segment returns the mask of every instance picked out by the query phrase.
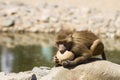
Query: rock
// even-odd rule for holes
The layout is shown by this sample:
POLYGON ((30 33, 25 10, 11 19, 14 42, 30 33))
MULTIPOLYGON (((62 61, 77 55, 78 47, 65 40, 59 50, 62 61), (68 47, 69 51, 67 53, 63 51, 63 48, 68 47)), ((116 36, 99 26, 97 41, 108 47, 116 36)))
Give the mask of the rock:
POLYGON ((17 74, 18 73, 7 73, 1 72, 0 75, 0 79, 3 80, 31 80, 31 78, 33 74, 34 73, 28 72, 21 72, 17 74))
POLYGON ((91 11, 91 9, 86 7, 81 9, 81 14, 85 15, 83 14, 89 14, 91 11))
POLYGON ((49 18, 50 22, 56 23, 57 21, 58 23, 59 17, 55 16, 54 16, 52 16, 49 18))
POLYGON ((61 66, 62 67, 55 67, 51 69, 48 67, 34 67, 32 71, 28 71, 16 73, 10 73, 0 72, 0 79, 3 80, 119 80, 120 78, 120 65, 107 61, 98 59, 96 58, 92 58, 91 57, 90 62, 89 62, 85 64, 77 65, 79 66, 69 68, 65 68, 61 66))
POLYGON ((0 2, 0 10, 4 9, 5 5, 7 4, 1 1, 0 2))
POLYGON ((119 28, 120 28, 120 15, 115 22, 115 26, 119 28))
POLYGON ((103 23, 104 19, 105 18, 101 15, 103 14, 98 14, 93 16, 90 18, 90 22, 92 19, 93 23, 94 21, 96 25, 98 23, 103 23))
POLYGON ((32 72, 36 74, 37 79, 39 79, 44 76, 48 74, 50 72, 50 68, 48 67, 44 67, 40 66, 42 67, 37 68, 39 67, 34 67, 32 70, 32 72))
POLYGON ((37 80, 37 78, 35 74, 33 74, 31 80, 37 80))
POLYGON ((43 22, 48 22, 49 21, 50 13, 51 13, 49 9, 43 9, 41 15, 40 16, 40 20, 43 22), (48 13, 49 13, 49 14, 48 15, 48 13))
POLYGON ((0 24, 1 26, 6 27, 11 27, 15 25, 15 22, 13 18, 6 17, 8 18, 2 18, 4 19, 0 20, 1 21, 0 24))
POLYGON ((106 34, 108 30, 108 28, 106 27, 100 27, 99 29, 99 33, 102 34, 106 34))
POLYGON ((68 68, 59 67, 53 68, 52 69, 49 74, 41 78, 40 80, 119 80, 120 78, 120 65, 107 61, 101 60, 97 60, 86 64, 82 64, 76 67, 68 69, 68 68))
POLYGON ((120 29, 118 29, 115 34, 116 37, 120 37, 120 29))
POLYGON ((37 68, 39 67, 34 67, 32 71, 28 71, 16 73, 10 73, 0 72, 0 79, 3 80, 38 80, 43 76, 47 75, 49 73, 50 69, 49 67, 41 67, 37 68))
POLYGON ((20 9, 16 6, 9 5, 9 7, 8 5, 4 12, 8 13, 6 14, 9 15, 13 15, 17 14, 17 13, 19 10, 20 9))

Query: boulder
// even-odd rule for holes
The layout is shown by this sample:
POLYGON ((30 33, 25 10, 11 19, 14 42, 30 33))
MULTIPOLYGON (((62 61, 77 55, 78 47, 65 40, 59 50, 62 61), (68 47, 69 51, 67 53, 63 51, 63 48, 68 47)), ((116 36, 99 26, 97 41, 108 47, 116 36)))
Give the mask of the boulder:
POLYGON ((73 68, 69 68, 59 67, 52 68, 52 69, 49 74, 41 78, 40 80, 120 80, 120 65, 107 61, 103 60, 98 60, 88 63, 79 65, 73 68))
POLYGON ((65 68, 61 66, 59 67, 55 67, 51 69, 52 68, 46 67, 34 67, 32 71, 28 71, 16 73, 12 73, 0 72, 0 80, 120 80, 120 65, 107 61, 93 58, 94 59, 89 59, 92 61, 76 66, 77 67, 73 67, 65 68))

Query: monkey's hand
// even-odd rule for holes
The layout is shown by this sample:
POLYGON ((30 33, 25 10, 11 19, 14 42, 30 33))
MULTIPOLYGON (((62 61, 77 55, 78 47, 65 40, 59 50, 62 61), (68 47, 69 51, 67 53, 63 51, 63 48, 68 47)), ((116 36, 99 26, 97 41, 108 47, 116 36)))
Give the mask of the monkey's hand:
POLYGON ((55 56, 53 58, 53 62, 56 64, 60 63, 59 62, 58 58, 55 56))
POLYGON ((74 66, 74 62, 69 60, 66 60, 61 62, 63 67, 69 67, 74 66))

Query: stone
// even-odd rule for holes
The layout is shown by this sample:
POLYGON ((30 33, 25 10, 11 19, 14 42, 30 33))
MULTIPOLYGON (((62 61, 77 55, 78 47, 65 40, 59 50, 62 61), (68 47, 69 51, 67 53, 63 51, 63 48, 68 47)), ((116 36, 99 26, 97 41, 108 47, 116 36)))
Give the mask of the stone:
POLYGON ((110 26, 112 27, 108 28, 108 32, 113 33, 115 33, 117 29, 116 28, 115 26, 110 26))
POLYGON ((1 26, 6 27, 11 27, 15 25, 15 20, 12 18, 6 17, 8 18, 2 18, 4 19, 0 20, 1 21, 0 24, 1 26))
MULTIPOLYGON (((31 78, 33 74, 32 72, 21 72, 17 74, 17 73, 4 73, 2 72, 2 75, 0 75, 0 78, 1 80, 31 80, 31 78)), ((0 74, 1 74, 1 73, 0 74)))
POLYGON ((9 29, 5 27, 6 28, 2 28, 2 32, 8 32, 9 30, 9 29))
POLYGON ((1 1, 0 2, 0 10, 3 10, 5 7, 6 5, 7 4, 1 1))
POLYGON ((7 6, 7 7, 4 12, 6 12, 8 16, 9 15, 13 15, 17 14, 17 13, 19 10, 20 9, 16 6, 7 6))
POLYGON ((40 20, 43 22, 48 22, 49 21, 50 13, 51 13, 49 9, 45 9, 43 10, 42 11, 42 12, 40 16, 40 20))
POLYGON ((119 16, 115 22, 115 26, 119 28, 120 28, 120 18, 119 16))
POLYGON ((32 72, 36 74, 37 79, 39 79, 44 76, 48 74, 49 73, 51 69, 48 67, 42 66, 44 67, 40 66, 42 67, 34 67, 32 70, 32 72))
POLYGON ((108 32, 108 28, 106 27, 100 27, 99 29, 99 33, 102 34, 106 34, 108 32))
POLYGON ((51 69, 50 73, 49 73, 45 76, 44 76, 39 80, 119 80, 120 78, 120 65, 110 62, 109 61, 93 59, 93 61, 89 63, 79 65, 75 67, 69 69, 69 68, 60 67, 56 67, 51 69))
POLYGON ((92 9, 86 7, 81 9, 81 13, 84 15, 85 14, 89 14, 91 10, 92 9))
POLYGON ((51 16, 49 19, 49 21, 54 23, 58 22, 59 18, 54 16, 51 16))
POLYGON ((120 29, 118 29, 115 34, 116 37, 120 37, 120 29))

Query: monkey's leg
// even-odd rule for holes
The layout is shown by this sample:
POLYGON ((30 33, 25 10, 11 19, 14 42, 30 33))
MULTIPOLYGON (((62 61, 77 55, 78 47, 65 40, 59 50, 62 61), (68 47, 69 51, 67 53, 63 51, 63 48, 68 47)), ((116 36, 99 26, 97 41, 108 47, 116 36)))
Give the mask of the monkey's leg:
POLYGON ((95 40, 90 48, 91 51, 94 56, 100 54, 101 54, 102 57, 105 61, 106 59, 106 57, 104 51, 104 46, 102 42, 101 43, 100 39, 96 39, 98 40, 95 40))
POLYGON ((88 52, 83 52, 82 55, 74 59, 73 62, 76 64, 78 64, 86 62, 92 55, 90 51, 88 52))
POLYGON ((62 61, 62 64, 64 67, 75 66, 82 63, 86 62, 88 59, 89 58, 92 56, 90 51, 88 52, 83 52, 81 56, 77 57, 73 60, 72 61, 68 60, 66 61, 62 61))
POLYGON ((106 61, 106 56, 104 50, 102 54, 103 55, 101 55, 104 61, 105 59, 106 61))

